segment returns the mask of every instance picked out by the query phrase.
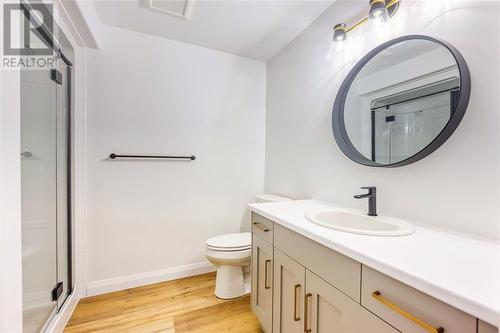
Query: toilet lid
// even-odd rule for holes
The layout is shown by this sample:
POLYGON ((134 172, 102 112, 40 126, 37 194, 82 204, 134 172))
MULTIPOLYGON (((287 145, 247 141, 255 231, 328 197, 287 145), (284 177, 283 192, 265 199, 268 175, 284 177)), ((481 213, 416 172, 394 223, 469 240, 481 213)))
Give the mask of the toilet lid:
POLYGON ((244 233, 236 233, 220 235, 209 239, 206 242, 207 247, 217 250, 232 250, 230 251, 246 250, 251 248, 251 233, 248 232, 244 233))

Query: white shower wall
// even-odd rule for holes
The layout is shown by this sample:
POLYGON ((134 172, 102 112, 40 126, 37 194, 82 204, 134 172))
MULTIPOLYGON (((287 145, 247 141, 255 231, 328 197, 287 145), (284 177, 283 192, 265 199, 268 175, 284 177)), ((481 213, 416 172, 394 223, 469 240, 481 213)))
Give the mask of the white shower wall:
POLYGON ((88 57, 87 105, 88 149, 87 284, 89 294, 97 293, 175 276, 212 269, 205 260, 205 239, 218 234, 248 229, 249 217, 246 207, 264 188, 265 106, 266 67, 265 63, 161 38, 103 25, 104 41, 101 50, 89 50, 88 57), (111 152, 139 154, 195 154, 197 160, 190 162, 155 160, 111 160, 107 158, 111 152))

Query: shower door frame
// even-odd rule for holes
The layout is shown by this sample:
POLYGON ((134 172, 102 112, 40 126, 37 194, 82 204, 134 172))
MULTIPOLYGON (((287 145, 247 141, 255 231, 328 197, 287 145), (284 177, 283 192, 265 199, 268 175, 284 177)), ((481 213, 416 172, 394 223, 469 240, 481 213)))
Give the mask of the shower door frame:
MULTIPOLYGON (((71 146, 72 142, 71 138, 72 134, 71 128, 72 120, 71 114, 72 110, 71 103, 72 105, 72 76, 73 64, 64 55, 61 49, 59 49, 59 59, 61 59, 67 71, 67 76, 62 78, 63 81, 60 83, 55 80, 56 84, 63 85, 64 79, 68 81, 66 89, 67 103, 67 110, 65 110, 67 117, 66 125, 67 125, 66 133, 67 139, 67 152, 66 150, 67 158, 66 168, 67 176, 67 195, 66 199, 67 209, 67 258, 68 260, 67 265, 67 280, 68 284, 66 294, 62 294, 57 297, 57 309, 56 313, 59 313, 73 291, 73 266, 72 253, 73 255, 72 242, 72 197, 72 165, 71 161, 72 155, 72 151, 71 146), (59 297, 65 297, 61 304, 59 304, 59 297)), ((51 70, 58 72, 58 69, 51 70)), ((58 269, 56 273, 60 273, 58 269)), ((60 264, 56 261, 58 266, 60 264)))

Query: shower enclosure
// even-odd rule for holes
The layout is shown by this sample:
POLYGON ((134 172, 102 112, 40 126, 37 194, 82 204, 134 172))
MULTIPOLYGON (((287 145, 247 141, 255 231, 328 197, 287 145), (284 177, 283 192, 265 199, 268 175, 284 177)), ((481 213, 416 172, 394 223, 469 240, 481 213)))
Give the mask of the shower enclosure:
POLYGON ((392 164, 406 159, 427 146, 445 127, 454 111, 459 93, 458 83, 455 79, 442 84, 426 89, 425 94, 420 91, 412 91, 392 100, 384 99, 376 101, 371 111, 372 117, 371 143, 372 161, 383 164, 392 164))
POLYGON ((71 115, 72 64, 70 60, 74 51, 62 32, 55 27, 54 31, 38 33, 34 36, 35 42, 53 45, 56 69, 21 69, 21 183, 22 217, 23 321, 24 332, 40 332, 50 320, 61 308, 72 291, 71 228, 71 125, 71 115), (48 38, 53 38, 50 44, 48 38))

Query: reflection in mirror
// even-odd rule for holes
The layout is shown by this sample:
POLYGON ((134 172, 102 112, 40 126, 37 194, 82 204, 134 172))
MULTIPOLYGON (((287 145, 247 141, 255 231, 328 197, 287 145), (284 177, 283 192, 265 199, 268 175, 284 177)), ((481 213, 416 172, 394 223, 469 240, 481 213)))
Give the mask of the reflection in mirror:
POLYGON ((367 159, 379 165, 390 165, 406 160, 425 148, 438 136, 447 124, 454 112, 460 95, 460 72, 455 58, 448 48, 432 40, 418 39, 410 39, 395 44, 381 51, 365 64, 352 81, 346 96, 344 108, 344 126, 349 139, 354 148, 367 159))

